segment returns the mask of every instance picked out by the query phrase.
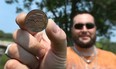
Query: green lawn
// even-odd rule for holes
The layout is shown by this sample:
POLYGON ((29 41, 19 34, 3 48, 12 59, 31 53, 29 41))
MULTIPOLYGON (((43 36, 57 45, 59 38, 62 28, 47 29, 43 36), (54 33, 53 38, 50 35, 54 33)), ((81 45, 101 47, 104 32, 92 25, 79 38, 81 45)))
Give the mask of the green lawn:
POLYGON ((0 60, 0 69, 4 69, 4 65, 8 59, 6 55, 3 55, 0 60))

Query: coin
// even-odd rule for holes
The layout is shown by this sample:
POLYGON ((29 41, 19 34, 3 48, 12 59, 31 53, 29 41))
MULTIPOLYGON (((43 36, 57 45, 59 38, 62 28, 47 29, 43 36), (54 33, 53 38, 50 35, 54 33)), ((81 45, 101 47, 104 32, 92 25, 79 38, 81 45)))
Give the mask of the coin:
POLYGON ((25 25, 26 30, 30 32, 31 33, 36 33, 41 31, 45 29, 47 25, 48 21, 47 15, 42 11, 37 9, 30 11, 27 15, 25 19, 24 25, 25 25))

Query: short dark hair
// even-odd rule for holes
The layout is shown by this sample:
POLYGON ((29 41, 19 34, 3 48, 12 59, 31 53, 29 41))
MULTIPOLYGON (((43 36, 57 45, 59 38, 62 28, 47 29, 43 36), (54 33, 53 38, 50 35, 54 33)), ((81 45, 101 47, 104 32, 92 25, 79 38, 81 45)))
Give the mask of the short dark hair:
MULTIPOLYGON (((80 14, 84 14, 84 13, 92 15, 94 18, 94 16, 92 12, 84 11, 77 11, 72 15, 72 23, 73 21, 73 20, 75 16, 80 14)), ((71 28, 73 26, 73 22, 72 24, 71 22, 71 28)), ((94 20, 95 22, 95 17, 94 20)), ((96 22, 95 23, 96 25, 96 22)))
POLYGON ((84 14, 85 13, 89 14, 93 16, 94 15, 90 12, 86 11, 76 11, 72 16, 72 20, 76 15, 80 14, 84 14))

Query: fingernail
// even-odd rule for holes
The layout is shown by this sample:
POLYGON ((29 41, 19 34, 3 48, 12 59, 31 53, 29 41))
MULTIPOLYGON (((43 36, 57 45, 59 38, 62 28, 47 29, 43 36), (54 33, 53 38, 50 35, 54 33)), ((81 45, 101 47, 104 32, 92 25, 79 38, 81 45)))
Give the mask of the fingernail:
POLYGON ((7 55, 9 57, 8 51, 11 45, 12 44, 9 44, 6 49, 5 51, 5 55, 7 55))

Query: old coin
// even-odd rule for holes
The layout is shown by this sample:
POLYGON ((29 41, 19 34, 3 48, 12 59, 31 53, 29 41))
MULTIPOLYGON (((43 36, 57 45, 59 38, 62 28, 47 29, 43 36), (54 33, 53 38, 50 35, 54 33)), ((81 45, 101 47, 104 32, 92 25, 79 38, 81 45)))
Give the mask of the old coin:
POLYGON ((25 19, 24 26, 25 24, 25 29, 29 32, 33 34, 41 31, 45 29, 47 25, 48 21, 46 14, 42 11, 37 9, 30 11, 27 15, 25 19))

